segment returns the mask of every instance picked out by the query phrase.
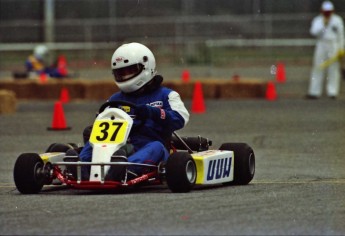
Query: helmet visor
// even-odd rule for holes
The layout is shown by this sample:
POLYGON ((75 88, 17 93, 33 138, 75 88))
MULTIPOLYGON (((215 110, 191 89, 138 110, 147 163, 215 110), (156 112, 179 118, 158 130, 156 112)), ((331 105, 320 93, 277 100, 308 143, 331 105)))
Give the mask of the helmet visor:
POLYGON ((135 64, 130 66, 117 69, 113 69, 113 74, 117 82, 121 82, 129 80, 138 75, 143 71, 144 67, 142 64, 135 64))

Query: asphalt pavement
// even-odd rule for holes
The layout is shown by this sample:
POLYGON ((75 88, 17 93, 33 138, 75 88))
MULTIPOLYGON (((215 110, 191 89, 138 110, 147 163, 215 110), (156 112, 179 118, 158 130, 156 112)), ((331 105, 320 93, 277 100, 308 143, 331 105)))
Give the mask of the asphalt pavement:
MULTIPOLYGON (((345 144, 345 101, 344 90, 337 100, 332 100, 326 97, 316 100, 304 100, 305 81, 290 80, 285 84, 276 85, 279 97, 276 101, 256 100, 205 100, 207 112, 203 114, 191 114, 190 122, 179 134, 189 136, 201 135, 213 140, 213 148, 217 149, 223 142, 246 142, 253 148, 256 156, 256 173, 252 182, 245 186, 221 186, 197 187, 189 193, 178 194, 170 192, 166 186, 154 186, 131 190, 114 192, 77 190, 67 189, 63 186, 45 187, 41 193, 36 195, 22 195, 15 188, 13 180, 13 166, 18 155, 25 152, 44 152, 50 143, 59 142, 82 143, 82 129, 93 121, 95 113, 103 102, 72 102, 64 105, 64 112, 68 126, 73 128, 68 131, 46 131, 51 125, 54 101, 19 101, 16 114, 0 116, 0 151, 0 235, 200 235, 345 235, 345 144)), ((189 110, 192 102, 188 100, 184 102, 189 110)))

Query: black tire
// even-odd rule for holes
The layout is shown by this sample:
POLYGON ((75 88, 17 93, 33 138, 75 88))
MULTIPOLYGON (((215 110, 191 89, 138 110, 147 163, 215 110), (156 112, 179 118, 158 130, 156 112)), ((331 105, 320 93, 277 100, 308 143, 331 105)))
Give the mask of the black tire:
POLYGON ((42 175, 41 171, 44 166, 43 162, 39 155, 35 153, 24 153, 19 156, 16 161, 14 168, 14 181, 18 191, 24 194, 35 194, 40 192, 44 184, 45 180, 44 175, 42 175))
POLYGON ((69 145, 74 149, 78 149, 79 148, 77 144, 73 143, 68 143, 68 145, 69 145))
POLYGON ((234 178, 233 182, 225 183, 225 185, 235 184, 233 185, 245 185, 249 183, 253 178, 255 173, 255 155, 253 150, 248 144, 244 143, 225 143, 221 145, 220 150, 226 150, 233 151, 234 153, 234 178))
POLYGON ((169 188, 172 192, 181 193, 189 192, 194 186, 196 181, 197 173, 195 162, 190 154, 186 152, 175 152, 168 158, 166 166, 166 178, 167 184, 169 188))
POLYGON ((70 144, 56 143, 51 144, 47 149, 46 152, 66 152, 71 149, 74 149, 74 147, 70 144))

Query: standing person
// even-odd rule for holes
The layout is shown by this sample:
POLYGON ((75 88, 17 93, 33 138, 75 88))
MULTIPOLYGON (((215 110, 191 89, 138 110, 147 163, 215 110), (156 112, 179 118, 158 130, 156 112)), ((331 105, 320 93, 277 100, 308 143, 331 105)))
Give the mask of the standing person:
POLYGON ((340 72, 340 64, 339 60, 344 54, 344 24, 341 17, 334 13, 334 7, 333 3, 329 1, 322 2, 321 10, 321 14, 313 19, 310 31, 311 35, 317 38, 317 42, 314 54, 313 65, 307 97, 309 99, 318 99, 322 94, 324 77, 326 76, 327 85, 326 90, 327 96, 334 99, 338 96, 339 92, 341 75, 340 72), (322 65, 329 60, 334 61, 327 66, 322 65))
MULTIPOLYGON (((144 45, 137 43, 129 43, 121 46, 113 53, 111 60, 111 66, 115 81, 120 90, 109 98, 109 101, 119 100, 126 101, 136 104, 136 109, 127 113, 141 119, 146 119, 145 124, 129 134, 129 142, 126 146, 128 161, 136 163, 157 164, 162 161, 166 161, 169 155, 167 148, 165 147, 167 140, 171 138, 173 131, 183 128, 187 123, 189 119, 189 114, 182 101, 178 93, 166 87, 160 86, 163 80, 163 76, 157 75, 155 58, 152 52, 144 45), (132 148, 133 150, 128 153, 132 148)), ((92 148, 89 142, 86 143, 80 154, 80 160, 87 162, 91 161, 92 155, 92 148)), ((142 170, 133 170, 140 176, 142 170)), ((135 119, 134 122, 141 122, 135 119)))

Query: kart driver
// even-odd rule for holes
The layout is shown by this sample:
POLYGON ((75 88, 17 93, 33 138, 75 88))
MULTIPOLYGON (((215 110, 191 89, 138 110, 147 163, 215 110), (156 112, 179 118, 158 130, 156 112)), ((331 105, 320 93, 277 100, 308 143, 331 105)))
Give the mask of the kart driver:
MULTIPOLYGON (((109 98, 109 101, 119 100, 126 101, 136 104, 137 108, 129 112, 130 115, 135 115, 134 125, 142 119, 146 120, 142 126, 130 134, 128 142, 133 148, 133 152, 126 150, 126 154, 129 162, 151 164, 158 164, 162 161, 166 161, 169 155, 168 151, 165 145, 172 135, 173 131, 183 128, 187 123, 189 119, 189 114, 177 92, 162 86, 163 76, 157 75, 155 58, 152 52, 144 45, 137 43, 129 43, 121 46, 113 53, 111 60, 111 66, 115 81, 120 90, 109 98)), ((80 160, 86 162, 91 162, 92 148, 89 142, 86 143, 80 154, 80 160)), ((136 169, 137 174, 141 174, 141 170, 136 169)))
POLYGON ((48 48, 44 45, 39 45, 34 48, 33 55, 30 55, 27 59, 25 63, 26 71, 30 74, 34 76, 37 75, 41 75, 39 74, 44 73, 48 75, 52 78, 63 78, 68 76, 66 61, 66 60, 63 56, 59 56, 57 60, 56 65, 48 66, 47 65, 48 58, 49 56, 49 52, 48 48))

